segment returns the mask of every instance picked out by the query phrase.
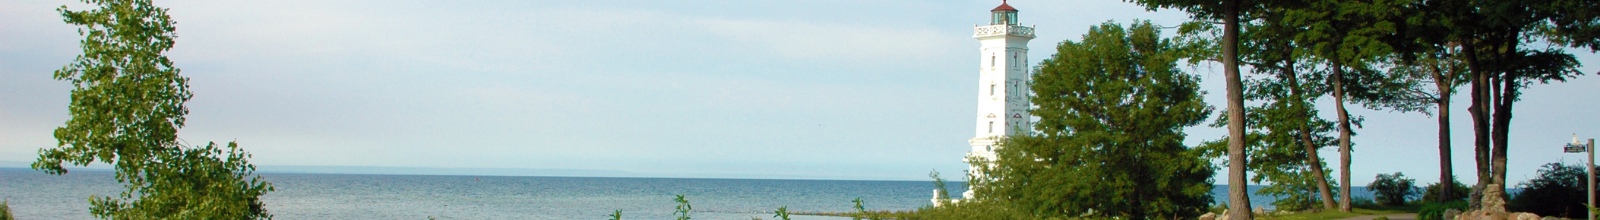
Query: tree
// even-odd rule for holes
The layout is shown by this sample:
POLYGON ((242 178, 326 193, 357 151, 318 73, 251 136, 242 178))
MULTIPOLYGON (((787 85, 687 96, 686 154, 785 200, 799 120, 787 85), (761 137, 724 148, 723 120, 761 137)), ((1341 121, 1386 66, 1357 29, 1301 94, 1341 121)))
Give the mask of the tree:
MULTIPOLYGON (((1476 188, 1492 186, 1505 187, 1506 158, 1510 125, 1514 103, 1520 99, 1520 89, 1531 85, 1535 82, 1546 83, 1565 80, 1580 74, 1574 69, 1578 62, 1571 55, 1559 48, 1530 49, 1527 45, 1542 38, 1548 41, 1566 42, 1573 46, 1594 46, 1595 38, 1591 31, 1600 29, 1600 22, 1595 22, 1594 2, 1558 0, 1456 1, 1425 1, 1417 7, 1437 13, 1416 13, 1414 18, 1407 19, 1418 29, 1427 31, 1411 33, 1406 39, 1414 39, 1425 46, 1401 51, 1406 54, 1413 54, 1426 48, 1437 48, 1459 43, 1461 50, 1461 56, 1469 74, 1471 104, 1468 111, 1473 122, 1474 146, 1477 173, 1479 178, 1476 188)), ((1475 194, 1470 200, 1478 208, 1479 197, 1475 194)))
POLYGON ((1247 18, 1245 14, 1251 13, 1240 5, 1250 5, 1253 9, 1274 7, 1278 1, 1266 0, 1227 0, 1218 1, 1200 0, 1124 0, 1145 6, 1147 10, 1155 10, 1159 8, 1170 8, 1188 12, 1195 21, 1221 21, 1223 28, 1222 32, 1220 60, 1224 69, 1226 89, 1228 126, 1229 134, 1228 151, 1229 219, 1240 220, 1248 220, 1252 218, 1245 175, 1246 155, 1245 149, 1246 135, 1244 121, 1245 113, 1242 82, 1239 70, 1238 51, 1241 20, 1247 18))
POLYGON ((1199 93, 1197 77, 1178 71, 1176 61, 1188 57, 1186 47, 1160 37, 1157 27, 1149 22, 1138 22, 1125 29, 1120 25, 1108 22, 1090 29, 1080 42, 1066 41, 1058 45, 1056 54, 1038 65, 1032 83, 1033 101, 1038 107, 1031 112, 1041 118, 1036 127, 1038 135, 1013 137, 1002 140, 994 166, 976 166, 991 177, 991 181, 978 186, 979 200, 1004 202, 1007 207, 1031 214, 1038 218, 1061 217, 1117 217, 1139 219, 1198 215, 1210 202, 1210 176, 1214 173, 1208 163, 1183 145, 1183 128, 1203 122, 1209 111, 1199 93))
POLYGON ((1538 177, 1519 184, 1523 190, 1511 199, 1508 210, 1530 212, 1543 216, 1556 216, 1568 218, 1583 218, 1587 210, 1584 204, 1588 201, 1583 197, 1587 196, 1584 178, 1587 174, 1582 165, 1566 165, 1559 163, 1544 164, 1538 171, 1538 177))
MULTIPOLYGON (((1454 182, 1453 166, 1450 159, 1451 152, 1450 109, 1451 98, 1455 93, 1457 87, 1465 83, 1465 67, 1460 61, 1459 48, 1452 45, 1443 48, 1435 48, 1421 53, 1417 60, 1407 61, 1398 59, 1394 67, 1389 69, 1393 75, 1433 86, 1432 91, 1426 91, 1422 89, 1412 89, 1416 97, 1426 97, 1425 101, 1434 105, 1433 109, 1437 111, 1436 117, 1438 125, 1438 143, 1440 166, 1440 183, 1454 182)), ((1441 196, 1431 198, 1443 199, 1434 202, 1452 201, 1466 194, 1454 195, 1458 191, 1453 184, 1439 184, 1441 196)), ((1428 114, 1425 108, 1421 112, 1428 114)))
MULTIPOLYGON (((1265 101, 1247 110, 1247 125, 1251 130, 1250 155, 1248 167, 1257 175, 1251 180, 1257 183, 1270 182, 1269 186, 1259 190, 1257 194, 1265 194, 1283 198, 1274 202, 1275 207, 1285 210, 1310 209, 1311 203, 1321 200, 1324 209, 1330 210, 1335 208, 1326 168, 1317 152, 1324 146, 1332 145, 1333 139, 1326 135, 1333 130, 1333 123, 1317 116, 1314 101, 1326 93, 1326 87, 1316 83, 1302 83, 1315 69, 1308 50, 1294 42, 1294 35, 1306 29, 1288 24, 1283 14, 1262 13, 1257 21, 1249 24, 1244 32, 1242 60, 1260 77, 1252 77, 1246 84, 1246 100, 1265 101), (1320 195, 1320 199, 1311 198, 1307 193, 1315 191, 1320 195)), ((1219 125, 1227 122, 1219 120, 1219 125)))
POLYGON ((192 95, 188 88, 188 81, 163 53, 174 45, 175 28, 164 8, 156 7, 147 0, 117 1, 85 0, 99 9, 72 12, 64 6, 58 9, 68 24, 84 26, 78 32, 86 37, 81 43, 83 54, 53 74, 56 79, 70 81, 74 86, 69 107, 70 120, 53 132, 59 146, 40 150, 40 156, 32 167, 50 174, 60 175, 67 172, 62 163, 84 166, 99 160, 114 166, 117 180, 127 185, 119 200, 110 197, 90 198, 91 212, 100 218, 134 219, 241 219, 269 218, 259 196, 273 189, 269 184, 251 176, 255 168, 246 161, 249 155, 230 142, 226 151, 214 144, 191 148, 183 146, 176 137, 177 130, 184 125, 187 109, 184 104, 192 95))
POLYGON ((1340 211, 1351 212, 1350 195, 1350 174, 1352 125, 1356 119, 1351 118, 1345 106, 1346 102, 1358 102, 1388 98, 1387 94, 1376 93, 1386 90, 1374 89, 1370 86, 1385 79, 1370 66, 1391 53, 1390 45, 1382 39, 1396 31, 1397 25, 1393 20, 1400 15, 1395 1, 1370 0, 1366 1, 1312 1, 1304 7, 1288 10, 1287 22, 1305 29, 1294 36, 1299 45, 1311 48, 1313 54, 1326 62, 1330 74, 1325 78, 1334 101, 1339 132, 1340 172, 1340 211))
POLYGON ((1366 186, 1375 192, 1375 196, 1374 200, 1380 205, 1390 206, 1395 205, 1403 205, 1408 197, 1417 193, 1414 185, 1415 179, 1406 178, 1402 173, 1397 172, 1392 174, 1377 174, 1373 182, 1366 186))

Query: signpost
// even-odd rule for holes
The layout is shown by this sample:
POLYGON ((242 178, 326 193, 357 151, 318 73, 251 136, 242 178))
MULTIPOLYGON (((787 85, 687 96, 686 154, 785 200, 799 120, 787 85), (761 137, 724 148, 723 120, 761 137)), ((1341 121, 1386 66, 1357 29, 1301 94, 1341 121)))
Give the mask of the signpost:
MULTIPOLYGON (((1578 141, 1576 134, 1574 134, 1573 141, 1564 147, 1564 151, 1567 153, 1588 153, 1589 159, 1586 168, 1588 175, 1586 179, 1586 184, 1588 196, 1586 200, 1591 208, 1595 206, 1595 188, 1594 181, 1595 177, 1594 164, 1594 139, 1588 139, 1588 143, 1586 145, 1578 141)), ((1595 214, 1591 209, 1587 215, 1589 220, 1595 220, 1595 214)))

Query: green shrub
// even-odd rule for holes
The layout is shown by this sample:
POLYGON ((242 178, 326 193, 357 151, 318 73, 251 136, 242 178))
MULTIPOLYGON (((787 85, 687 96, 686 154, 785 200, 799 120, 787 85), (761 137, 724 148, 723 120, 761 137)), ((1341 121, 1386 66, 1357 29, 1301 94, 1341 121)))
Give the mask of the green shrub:
POLYGON ((1353 207, 1368 208, 1380 208, 1380 206, 1374 202, 1371 198, 1355 196, 1351 197, 1351 204, 1353 207))
POLYGON ((1466 201, 1462 200, 1441 203, 1433 202, 1427 203, 1421 206, 1418 211, 1418 220, 1447 220, 1442 218, 1445 211, 1450 209, 1454 209, 1462 211, 1467 210, 1468 204, 1466 201))
POLYGON ((1441 198, 1443 191, 1443 185, 1439 183, 1431 184, 1425 187, 1422 199, 1422 201, 1433 202, 1441 202, 1464 201, 1470 193, 1471 187, 1465 185, 1456 180, 1452 179, 1453 189, 1448 198, 1441 198))
POLYGON ((1415 194, 1414 179, 1406 178, 1400 171, 1392 174, 1378 174, 1373 182, 1366 187, 1375 193, 1375 202, 1379 205, 1386 206, 1399 205, 1403 205, 1408 197, 1415 194))
POLYGON ((1585 201, 1586 189, 1583 184, 1583 177, 1587 175, 1581 164, 1570 166, 1557 163, 1550 163, 1542 166, 1538 173, 1538 177, 1517 185, 1524 190, 1511 197, 1507 208, 1513 211, 1529 212, 1544 216, 1552 216, 1570 218, 1585 218, 1586 209, 1584 205, 1585 201))
POLYGON ((0 220, 14 220, 15 218, 12 213, 11 210, 8 205, 9 201, 8 200, 6 201, 0 202, 0 220))
POLYGON ((963 200, 963 202, 947 204, 937 207, 924 207, 914 212, 892 219, 923 220, 959 219, 974 220, 1000 220, 1023 219, 1041 219, 1032 216, 1026 213, 1010 209, 998 203, 991 201, 969 200, 963 200))

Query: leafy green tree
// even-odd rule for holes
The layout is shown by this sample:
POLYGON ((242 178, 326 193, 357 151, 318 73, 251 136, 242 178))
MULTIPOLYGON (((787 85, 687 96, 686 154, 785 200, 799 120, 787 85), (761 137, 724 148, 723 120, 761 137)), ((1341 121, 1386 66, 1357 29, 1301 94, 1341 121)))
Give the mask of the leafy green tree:
POLYGON ((1543 216, 1555 216, 1569 218, 1583 218, 1587 211, 1585 205, 1587 200, 1583 197, 1587 196, 1584 178, 1587 174, 1582 165, 1567 165, 1559 163, 1550 163, 1542 166, 1536 178, 1520 183, 1518 187, 1524 189, 1511 199, 1508 210, 1531 212, 1543 216))
POLYGON ((1138 22, 1128 28, 1108 22, 1090 29, 1080 42, 1066 41, 1059 44, 1055 55, 1039 64, 1032 81, 1033 101, 1038 107, 1031 112, 1041 118, 1036 127, 1038 135, 1013 137, 1002 140, 994 166, 978 166, 993 181, 978 185, 977 200, 995 202, 1038 218, 1065 217, 1117 217, 1139 219, 1199 215, 1210 203, 1212 169, 1206 160, 1184 146, 1182 128, 1203 122, 1210 110, 1199 95, 1197 77, 1178 71, 1177 62, 1190 56, 1186 47, 1160 37, 1159 28, 1148 22, 1138 22))
POLYGON ((1392 174, 1377 174, 1373 182, 1366 187, 1375 192, 1375 203, 1387 206, 1404 204, 1407 198, 1417 193, 1414 183, 1414 179, 1407 178, 1401 173, 1397 172, 1392 174))
POLYGON ((1229 133, 1228 152, 1229 219, 1240 220, 1252 219, 1246 179, 1246 149, 1245 112, 1242 80, 1239 68, 1240 29, 1242 24, 1252 19, 1251 14, 1264 13, 1266 8, 1276 8, 1295 1, 1259 0, 1124 0, 1141 5, 1152 11, 1161 8, 1176 9, 1189 13, 1192 19, 1201 22, 1220 22, 1223 27, 1221 34, 1219 60, 1224 70, 1227 102, 1225 117, 1229 118, 1228 129, 1229 133))
MULTIPOLYGON (((1457 45, 1461 48, 1461 58, 1468 72, 1470 105, 1468 110, 1473 126, 1476 169, 1479 179, 1476 187, 1485 187, 1491 184, 1506 186, 1505 177, 1508 136, 1514 103, 1521 98, 1521 89, 1536 83, 1559 82, 1578 75, 1575 58, 1560 48, 1548 47, 1540 49, 1531 44, 1541 40, 1565 43, 1571 46, 1597 46, 1594 31, 1600 30, 1600 22, 1596 22, 1595 5, 1592 1, 1544 0, 1508 0, 1504 1, 1424 1, 1414 6, 1427 13, 1414 13, 1407 20, 1411 30, 1402 40, 1425 46, 1399 51, 1403 54, 1414 54, 1428 49, 1457 45)), ((1468 200, 1477 208, 1478 194, 1468 200)))
MULTIPOLYGON (((1405 89, 1416 97, 1422 97, 1423 102, 1417 102, 1412 104, 1434 104, 1432 108, 1437 114, 1428 113, 1427 108, 1419 107, 1420 112, 1436 117, 1439 129, 1437 133, 1440 164, 1440 183, 1446 183, 1454 181, 1453 165, 1451 161, 1450 121, 1451 113, 1449 106, 1452 102, 1451 97, 1456 93, 1456 87, 1465 84, 1466 66, 1461 62, 1460 51, 1458 45, 1452 44, 1419 52, 1414 60, 1395 59, 1395 65, 1389 69, 1391 75, 1418 82, 1418 85, 1433 85, 1432 91, 1419 88, 1405 89)), ((1452 201, 1466 195, 1466 193, 1454 194, 1467 189, 1461 187, 1458 191, 1456 184, 1438 184, 1440 196, 1427 198, 1444 199, 1433 202, 1452 201)))
POLYGON ((100 218, 131 219, 245 219, 270 218, 260 200, 260 195, 272 190, 271 185, 253 176, 254 167, 247 162, 248 155, 231 142, 225 149, 212 144, 201 147, 184 147, 177 139, 177 130, 184 125, 187 109, 184 104, 192 95, 188 87, 188 81, 163 53, 174 45, 175 28, 165 9, 153 5, 147 0, 115 1, 89 0, 84 2, 100 8, 75 12, 64 7, 58 9, 68 24, 80 25, 82 55, 53 74, 56 79, 70 81, 74 86, 69 107, 70 119, 54 132, 59 146, 40 150, 40 156, 32 167, 50 174, 60 175, 68 172, 63 163, 84 166, 99 160, 112 165, 116 170, 116 178, 127 185, 120 198, 104 197, 90 199, 91 213, 100 218))
MULTIPOLYGON (((1245 121, 1249 130, 1247 146, 1250 162, 1246 167, 1257 175, 1250 179, 1256 183, 1269 183, 1256 193, 1277 197, 1274 206, 1281 210, 1299 210, 1310 209, 1314 202, 1321 201, 1324 209, 1334 209, 1333 198, 1325 166, 1317 152, 1325 146, 1332 146, 1334 138, 1328 136, 1335 124, 1318 116, 1314 103, 1327 91, 1326 87, 1318 83, 1306 83, 1308 77, 1314 76, 1316 68, 1308 49, 1294 42, 1294 35, 1306 29, 1289 24, 1282 13, 1263 13, 1253 22, 1247 24, 1242 39, 1242 62, 1251 66, 1256 77, 1250 77, 1245 83, 1245 96, 1247 100, 1260 101, 1259 105, 1248 108, 1245 121), (1313 192, 1321 195, 1320 199, 1310 196, 1313 192)), ((1214 151, 1217 145, 1224 145, 1226 139, 1206 144, 1214 151)), ((1218 120, 1213 127, 1226 126, 1227 120, 1218 120)))
POLYGON ((1334 100, 1335 114, 1337 118, 1340 176, 1340 211, 1351 212, 1350 174, 1352 125, 1359 126, 1359 119, 1351 118, 1345 103, 1363 103, 1369 106, 1380 106, 1401 98, 1403 94, 1391 93, 1393 89, 1384 89, 1385 86, 1408 88, 1409 85, 1395 85, 1389 81, 1393 78, 1385 75, 1374 66, 1384 61, 1394 51, 1387 38, 1392 38, 1401 26, 1398 22, 1402 15, 1399 9, 1407 1, 1360 0, 1356 1, 1307 1, 1304 6, 1285 10, 1288 15, 1284 18, 1290 25, 1303 28, 1293 36, 1297 44, 1310 49, 1311 53, 1326 64, 1328 75, 1324 78, 1334 100))

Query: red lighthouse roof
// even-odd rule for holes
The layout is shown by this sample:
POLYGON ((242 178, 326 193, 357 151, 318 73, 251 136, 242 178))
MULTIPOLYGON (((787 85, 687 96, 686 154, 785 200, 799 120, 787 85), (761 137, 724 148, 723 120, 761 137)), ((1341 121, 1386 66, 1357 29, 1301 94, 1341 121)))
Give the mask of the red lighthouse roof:
POLYGON ((1014 12, 1018 10, 1010 6, 1005 2, 1008 0, 1002 0, 1002 4, 991 10, 992 12, 1005 11, 1010 11, 1014 12))

